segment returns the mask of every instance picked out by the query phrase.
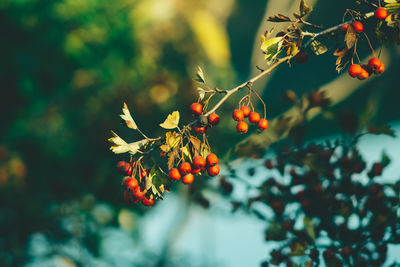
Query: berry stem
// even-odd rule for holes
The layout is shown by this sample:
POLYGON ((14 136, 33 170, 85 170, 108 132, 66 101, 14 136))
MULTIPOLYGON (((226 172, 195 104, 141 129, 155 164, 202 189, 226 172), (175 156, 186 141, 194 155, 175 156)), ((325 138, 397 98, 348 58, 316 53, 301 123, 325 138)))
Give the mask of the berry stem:
POLYGON ((374 57, 376 57, 376 55, 371 43, 366 33, 364 31, 363 33, 367 40, 371 50, 374 57))
POLYGON ((262 103, 263 104, 264 114, 264 120, 266 117, 266 107, 265 103, 260 96, 257 91, 256 91, 252 89, 249 89, 253 91, 262 103))

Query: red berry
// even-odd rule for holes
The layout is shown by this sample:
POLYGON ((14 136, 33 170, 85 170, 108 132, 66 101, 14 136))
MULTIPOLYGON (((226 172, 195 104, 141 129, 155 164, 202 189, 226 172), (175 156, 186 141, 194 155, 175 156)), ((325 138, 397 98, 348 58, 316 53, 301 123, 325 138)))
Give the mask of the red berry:
POLYGON ((211 177, 218 175, 220 171, 220 168, 218 164, 215 165, 210 167, 208 167, 207 171, 209 176, 213 176, 211 177))
POLYGON ((308 54, 306 52, 302 51, 300 51, 295 57, 295 59, 296 63, 301 64, 306 63, 308 60, 308 54))
POLYGON ((190 173, 194 174, 198 174, 204 169, 199 168, 197 169, 192 169, 192 172, 190 173))
POLYGON ((125 191, 124 194, 124 201, 128 203, 135 203, 139 201, 139 200, 135 198, 131 191, 125 191))
POLYGON ((260 130, 264 130, 268 128, 269 122, 268 120, 264 119, 260 119, 260 120, 257 125, 257 126, 260 130))
POLYGON ((368 62, 368 66, 374 71, 378 70, 381 67, 382 63, 379 58, 373 57, 375 58, 371 58, 368 62))
POLYGON ((215 113, 213 113, 208 116, 208 121, 210 124, 214 126, 218 124, 220 120, 220 117, 215 113))
POLYGON ((259 113, 255 112, 251 112, 249 116, 249 121, 252 123, 258 123, 260 121, 260 117, 259 113))
POLYGON ((386 19, 386 18, 388 15, 388 13, 386 9, 381 7, 377 9, 376 8, 375 15, 378 19, 386 19))
POLYGON ((156 201, 152 198, 148 198, 146 197, 142 199, 142 204, 145 206, 153 206, 155 202, 156 201))
POLYGON ((247 106, 242 106, 241 109, 243 113, 244 117, 248 117, 251 112, 251 109, 247 106))
POLYGON ((169 177, 174 180, 179 180, 181 177, 181 175, 178 169, 176 168, 172 168, 169 172, 169 177))
POLYGON ((244 114, 242 110, 236 109, 233 111, 233 115, 232 115, 234 119, 234 120, 238 121, 242 121, 244 117, 244 114))
POLYGON ((245 122, 242 121, 238 123, 236 128, 239 133, 246 133, 248 130, 248 124, 245 122))
POLYGON ((199 103, 192 103, 190 107, 191 112, 196 115, 200 115, 202 113, 203 109, 202 105, 199 103))
POLYGON ((383 63, 382 63, 380 67, 380 68, 375 71, 376 74, 380 74, 384 72, 385 71, 385 67, 383 63))
POLYGON ((346 258, 351 256, 351 248, 349 247, 343 247, 340 252, 342 256, 346 258))
POLYGON ((285 206, 283 202, 279 201, 275 201, 271 204, 271 208, 275 211, 274 212, 279 215, 283 213, 285 208, 285 206))
POLYGON ((194 169, 202 169, 204 168, 206 164, 206 159, 205 161, 204 157, 200 156, 197 156, 193 158, 193 162, 192 164, 194 169))
POLYGON ((349 68, 348 71, 350 76, 354 78, 355 77, 356 77, 361 74, 362 70, 362 67, 360 65, 356 64, 352 64, 349 68))
POLYGON ((193 126, 194 132, 197 133, 204 133, 205 131, 205 126, 198 125, 194 125, 196 126, 193 126))
POLYGON ((218 156, 217 158, 216 154, 212 153, 208 155, 206 159, 207 166, 212 166, 218 163, 218 156))
POLYGON ((359 33, 363 31, 363 25, 362 23, 358 21, 354 21, 352 24, 356 32, 359 33))
POLYGON ((186 173, 190 173, 192 170, 191 164, 188 162, 184 162, 182 163, 181 163, 179 167, 179 171, 181 175, 185 175, 186 173))
POLYGON ((139 200, 144 198, 145 197, 145 193, 143 192, 139 186, 133 191, 134 196, 138 199, 139 199, 139 200))
POLYGON ((131 190, 135 190, 138 186, 138 182, 135 178, 131 177, 130 177, 126 179, 125 182, 125 186, 131 190))
POLYGON ((132 173, 132 168, 129 163, 128 163, 124 161, 121 161, 117 163, 117 171, 121 174, 125 176, 130 176, 132 173))
POLYGON ((349 24, 345 24, 341 25, 341 26, 339 30, 342 34, 346 34, 347 30, 349 26, 349 24))
POLYGON ((187 173, 187 174, 183 176, 182 180, 184 184, 191 184, 193 182, 194 178, 193 174, 191 173, 187 173))
POLYGON ((358 76, 357 78, 360 80, 364 80, 368 78, 370 75, 368 71, 366 69, 362 68, 361 72, 358 76))

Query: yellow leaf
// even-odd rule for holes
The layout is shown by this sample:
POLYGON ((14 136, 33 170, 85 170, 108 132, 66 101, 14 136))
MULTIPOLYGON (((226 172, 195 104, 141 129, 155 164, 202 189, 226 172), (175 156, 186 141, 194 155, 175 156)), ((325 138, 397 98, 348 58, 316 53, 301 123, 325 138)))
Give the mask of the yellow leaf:
POLYGON ((119 116, 125 121, 126 126, 134 130, 137 130, 138 128, 135 122, 130 114, 129 110, 125 102, 124 101, 124 105, 122 110, 123 112, 123 114, 119 116))
POLYGON ((180 115, 178 111, 174 111, 172 114, 168 115, 167 119, 161 124, 160 125, 162 128, 167 129, 173 129, 177 127, 179 123, 180 115))
POLYGON ((113 137, 109 138, 108 141, 114 144, 109 148, 116 154, 126 153, 128 152, 133 155, 137 153, 139 149, 146 145, 149 141, 146 139, 131 143, 128 143, 121 138, 114 132, 112 130, 113 137))

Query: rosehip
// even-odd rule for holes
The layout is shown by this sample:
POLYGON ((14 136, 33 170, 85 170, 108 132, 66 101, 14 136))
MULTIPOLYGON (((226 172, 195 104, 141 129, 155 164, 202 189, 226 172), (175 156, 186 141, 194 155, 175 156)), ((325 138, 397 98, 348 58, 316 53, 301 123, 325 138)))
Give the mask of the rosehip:
POLYGON ((205 161, 204 157, 200 156, 197 156, 193 158, 193 168, 196 169, 202 169, 204 168, 206 164, 206 159, 205 161))
POLYGON ((366 69, 362 68, 361 72, 358 76, 357 78, 360 80, 364 80, 368 78, 370 75, 368 71, 366 69))
POLYGON ((232 115, 234 119, 234 120, 238 121, 242 121, 244 117, 244 114, 242 110, 236 109, 233 111, 233 115, 232 115))
POLYGON ((353 22, 352 24, 356 32, 359 33, 363 31, 363 24, 361 22, 357 21, 353 21, 353 22))
POLYGON ((349 68, 348 71, 350 76, 354 78, 355 77, 356 77, 361 74, 362 70, 362 67, 360 65, 356 64, 352 64, 349 68))
POLYGON ((196 126, 193 126, 193 129, 195 133, 204 133, 205 131, 205 126, 198 125, 194 125, 196 126))
POLYGON ((269 122, 268 120, 264 119, 260 119, 260 120, 257 125, 257 126, 260 130, 264 130, 268 128, 269 122))
POLYGON ((373 57, 375 58, 372 58, 368 61, 368 65, 374 72, 380 68, 382 64, 382 62, 378 59, 380 58, 373 57))
POLYGON ((209 115, 208 117, 208 121, 211 125, 215 125, 214 126, 218 124, 220 120, 220 117, 215 113, 213 113, 209 115))
POLYGON ((137 179, 133 178, 134 177, 130 177, 126 179, 125 182, 125 186, 131 190, 135 190, 138 186, 138 182, 137 179))
POLYGON ((239 133, 246 133, 248 130, 248 124, 245 122, 242 121, 238 123, 236 128, 239 133))
POLYGON ((190 107, 191 112, 196 115, 200 115, 202 113, 203 109, 202 105, 199 103, 192 103, 190 107))
POLYGON ((258 123, 260 119, 260 117, 259 113, 255 112, 251 112, 249 116, 249 121, 252 123, 258 123))
POLYGON ((145 197, 144 199, 143 197, 142 204, 145 206, 153 206, 155 202, 155 201, 154 199, 149 197, 150 198, 145 197))
POLYGON ((218 175, 220 171, 220 168, 218 164, 215 165, 210 167, 207 170, 208 175, 213 177, 214 176, 218 175))
POLYGON ((212 166, 218 163, 218 157, 216 156, 217 155, 212 153, 208 155, 206 159, 207 166, 212 166))
POLYGON ((179 171, 181 175, 185 175, 186 173, 190 173, 192 170, 191 164, 188 162, 184 162, 182 163, 181 163, 179 167, 179 171))
POLYGON ((178 169, 176 168, 172 168, 169 172, 169 177, 174 180, 179 180, 181 177, 181 175, 178 169))
POLYGON ((349 26, 349 24, 345 24, 341 25, 341 26, 339 30, 342 34, 346 34, 347 30, 349 26))
POLYGON ((138 199, 139 199, 139 200, 144 198, 145 197, 145 193, 143 192, 139 186, 133 191, 134 196, 138 199))
POLYGON ((388 13, 386 9, 381 7, 377 9, 376 8, 375 15, 378 19, 386 19, 386 18, 388 15, 388 13))
POLYGON ((187 173, 187 174, 183 176, 182 180, 184 184, 191 184, 193 182, 194 178, 193 174, 191 173, 187 173))
POLYGON ((241 109, 243 113, 244 117, 248 117, 251 111, 251 109, 247 106, 242 106, 241 109))
POLYGON ((121 174, 126 176, 130 176, 132 173, 132 168, 129 163, 128 163, 124 161, 121 161, 117 163, 117 171, 121 174))

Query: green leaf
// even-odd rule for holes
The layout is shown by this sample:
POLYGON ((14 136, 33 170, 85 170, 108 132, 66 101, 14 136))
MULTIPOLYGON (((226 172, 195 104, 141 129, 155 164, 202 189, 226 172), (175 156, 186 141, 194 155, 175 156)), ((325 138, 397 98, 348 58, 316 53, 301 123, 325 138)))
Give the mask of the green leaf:
POLYGON ((196 78, 195 80, 201 83, 204 83, 205 85, 205 80, 203 71, 200 66, 198 66, 196 72, 196 78))
POLYGON ((128 152, 133 155, 137 153, 142 147, 149 143, 150 142, 146 139, 131 143, 128 143, 118 136, 115 132, 111 131, 113 135, 113 137, 109 138, 108 141, 114 144, 109 148, 116 154, 126 153, 128 152))
POLYGON ((385 151, 382 152, 381 163, 383 168, 389 165, 391 161, 391 160, 385 151))
POLYGON ((150 192, 156 199, 163 199, 163 195, 164 191, 166 188, 170 188, 170 180, 168 176, 158 167, 160 166, 153 166, 149 174, 146 179, 146 181, 145 190, 150 192))
POLYGON ((315 235, 314 226, 310 218, 306 217, 305 216, 303 220, 305 228, 305 229, 307 233, 313 241, 314 239, 315 241, 315 235))
POLYGON ((124 101, 124 105, 122 109, 123 112, 124 113, 119 116, 125 121, 126 126, 134 130, 137 130, 138 128, 130 113, 130 112, 125 102, 124 101))
POLYGON ((172 114, 168 115, 167 119, 161 124, 160 125, 162 128, 167 129, 173 129, 177 127, 179 123, 180 115, 178 111, 174 111, 172 114))
POLYGON ((276 58, 276 57, 279 53, 281 49, 283 41, 283 37, 274 37, 263 42, 261 46, 261 50, 265 52, 265 59, 268 61, 270 61, 276 58))

